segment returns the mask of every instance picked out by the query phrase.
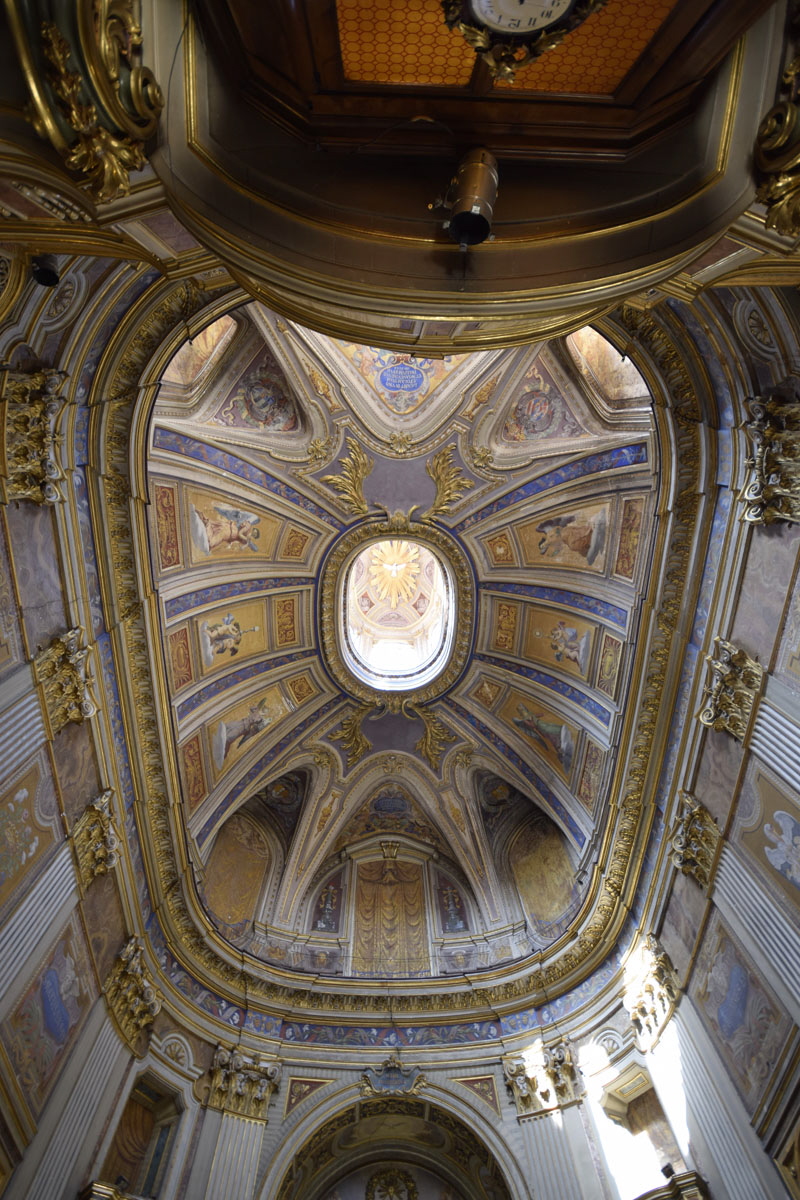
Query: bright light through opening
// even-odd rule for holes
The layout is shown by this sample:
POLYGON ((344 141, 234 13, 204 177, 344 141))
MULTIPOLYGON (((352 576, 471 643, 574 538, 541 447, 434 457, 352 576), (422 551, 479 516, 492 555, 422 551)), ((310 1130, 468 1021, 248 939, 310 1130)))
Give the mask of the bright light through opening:
POLYGON ((429 683, 446 665, 452 644, 454 628, 454 592, 448 568, 430 548, 419 542, 401 539, 385 539, 371 543, 354 558, 345 572, 340 593, 343 652, 349 667, 361 681, 380 690, 411 690, 429 683))

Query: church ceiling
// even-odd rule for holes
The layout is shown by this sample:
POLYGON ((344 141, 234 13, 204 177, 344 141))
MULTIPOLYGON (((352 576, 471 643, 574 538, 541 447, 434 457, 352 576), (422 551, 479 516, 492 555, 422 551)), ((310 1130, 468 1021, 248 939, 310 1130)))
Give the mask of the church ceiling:
POLYGON ((614 770, 635 725, 643 599, 665 566, 654 520, 663 484, 649 387, 640 371, 591 329, 549 346, 430 359, 343 342, 304 330, 251 303, 213 321, 165 361, 145 439, 149 553, 140 566, 152 574, 163 666, 160 695, 180 799, 174 811, 211 923, 229 943, 272 966, 353 976, 419 977, 500 966, 541 951, 565 932, 586 895, 588 856, 608 832, 615 811, 614 770), (386 628, 401 659, 413 644, 431 584, 393 592, 391 571, 420 570, 417 546, 445 562, 455 615, 452 645, 431 680, 409 687, 363 682, 346 660, 340 581, 366 555, 364 582, 351 589, 360 614, 377 606, 382 618, 361 626, 371 638, 386 628), (393 884, 404 899, 408 942, 364 921, 376 888, 393 884))

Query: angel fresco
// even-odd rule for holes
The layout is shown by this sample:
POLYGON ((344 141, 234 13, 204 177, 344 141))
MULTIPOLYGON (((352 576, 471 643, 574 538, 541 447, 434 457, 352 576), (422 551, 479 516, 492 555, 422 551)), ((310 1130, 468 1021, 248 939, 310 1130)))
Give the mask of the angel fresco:
POLYGON ((778 828, 768 821, 764 826, 764 834, 776 845, 764 847, 764 852, 769 862, 779 873, 796 886, 800 886, 800 823, 787 812, 780 809, 774 815, 778 828))
POLYGON ((201 647, 205 665, 209 666, 213 663, 215 655, 229 654, 232 658, 238 654, 241 642, 245 634, 258 631, 258 625, 243 629, 233 613, 228 612, 220 621, 212 623, 203 620, 199 628, 201 647))
POLYGON ((556 661, 560 662, 565 659, 577 665, 580 671, 585 674, 591 642, 591 634, 587 631, 580 637, 577 629, 573 626, 568 626, 565 621, 560 619, 550 631, 550 644, 556 661))
POLYGON ((513 719, 513 723, 535 744, 541 748, 554 754, 566 772, 570 769, 574 748, 574 740, 568 726, 562 722, 548 719, 536 713, 525 704, 519 703, 516 708, 519 716, 513 719))
POLYGON ((244 510, 213 505, 215 517, 191 504, 190 525, 192 541, 197 548, 208 556, 218 549, 232 550, 246 548, 256 552, 258 548, 256 542, 260 536, 258 525, 261 519, 258 515, 244 510))

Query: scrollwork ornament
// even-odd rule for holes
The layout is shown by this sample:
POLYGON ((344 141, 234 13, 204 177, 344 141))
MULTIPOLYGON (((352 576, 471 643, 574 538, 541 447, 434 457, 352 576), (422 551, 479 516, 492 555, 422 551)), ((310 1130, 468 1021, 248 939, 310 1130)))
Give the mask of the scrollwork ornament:
POLYGON ((744 508, 743 519, 750 524, 768 525, 777 522, 800 523, 800 392, 797 379, 789 378, 765 395, 750 397, 745 403, 749 418, 743 426, 753 449, 745 461, 748 472, 748 478, 738 497, 744 508))
POLYGON ((712 881, 722 842, 720 831, 710 814, 689 792, 681 792, 681 810, 670 836, 671 862, 683 874, 690 875, 707 891, 712 881))
POLYGON ((796 237, 800 232, 800 109, 797 104, 800 69, 800 57, 796 57, 787 68, 782 78, 782 89, 789 94, 787 98, 777 104, 767 113, 758 130, 754 152, 754 162, 759 183, 756 199, 767 208, 766 226, 787 237, 796 237))
POLYGON ((706 657, 711 677, 705 687, 703 705, 696 716, 702 725, 719 732, 726 732, 743 742, 748 731, 756 700, 760 694, 764 672, 763 667, 743 651, 717 635, 714 652, 706 657))
POLYGON ((338 494, 345 511, 354 516, 364 516, 368 513, 369 507, 364 497, 363 486, 365 478, 371 473, 374 462, 353 438, 348 438, 346 443, 348 453, 341 461, 341 475, 330 474, 321 477, 321 481, 330 485, 338 494))
POLYGON ((279 1060, 256 1054, 248 1054, 238 1047, 233 1048, 221 1045, 216 1049, 211 1067, 207 1105, 218 1110, 266 1123, 269 1101, 278 1088, 282 1073, 282 1065, 279 1060))
POLYGON ((460 467, 453 463, 454 445, 448 445, 426 462, 426 471, 436 486, 436 496, 433 505, 418 519, 427 522, 441 515, 452 511, 453 504, 457 502, 466 490, 471 489, 474 485, 472 481, 463 477, 463 473, 460 467))
POLYGON ((90 650, 83 646, 83 629, 75 627, 59 637, 54 638, 49 646, 38 654, 33 664, 36 681, 40 688, 51 736, 55 735, 69 723, 81 723, 94 715, 99 710, 93 693, 88 661, 90 650))
POLYGON ((112 790, 107 789, 87 807, 74 826, 72 833, 82 884, 87 888, 96 877, 107 873, 116 866, 119 856, 120 839, 114 825, 110 804, 113 796, 112 790))
POLYGON ((144 959, 142 946, 136 937, 131 937, 118 956, 106 981, 103 989, 108 1007, 119 1029, 132 1052, 141 1056, 142 1037, 149 1035, 155 1016, 159 1013, 164 998, 156 987, 144 959))
POLYGON ((62 436, 57 430, 67 400, 61 393, 66 374, 59 370, 43 368, 29 373, 17 372, 4 373, 0 381, 0 410, 3 444, 0 454, 2 495, 4 500, 28 500, 41 505, 57 504, 64 499, 60 484, 66 478, 61 456, 62 436))

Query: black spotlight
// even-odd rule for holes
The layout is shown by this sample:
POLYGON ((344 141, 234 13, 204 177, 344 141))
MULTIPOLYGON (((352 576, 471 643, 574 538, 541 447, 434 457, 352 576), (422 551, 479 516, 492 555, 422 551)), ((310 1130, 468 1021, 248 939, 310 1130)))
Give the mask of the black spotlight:
POLYGON ((670 1179, 675 1176, 675 1169, 671 1163, 667 1163, 661 1168, 661 1172, 665 1178, 670 1179))
POLYGON ((57 286, 60 280, 56 255, 50 254, 41 254, 33 257, 31 261, 31 271, 34 281, 41 286, 51 288, 57 286))
POLYGON ((498 187, 498 174, 496 158, 485 149, 475 149, 468 152, 462 160, 451 182, 446 202, 450 210, 450 217, 446 227, 450 236, 462 249, 482 243, 490 235, 494 208, 498 187))

